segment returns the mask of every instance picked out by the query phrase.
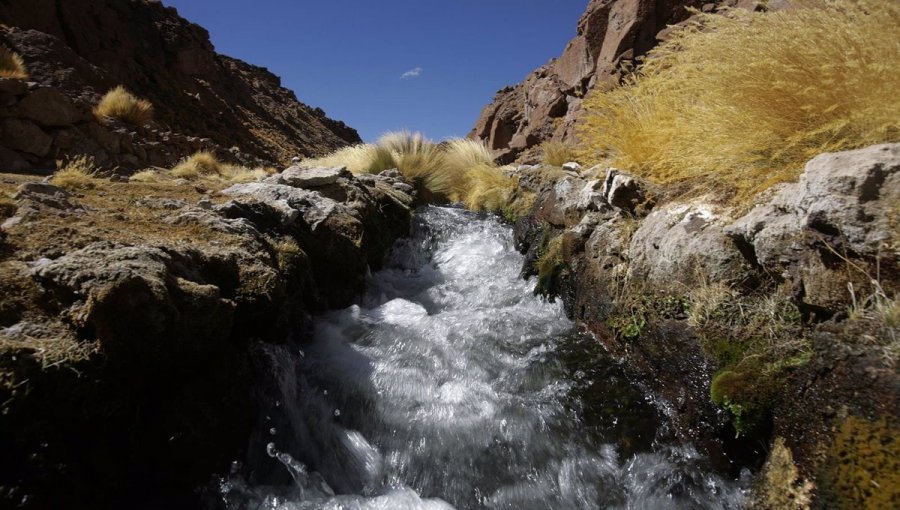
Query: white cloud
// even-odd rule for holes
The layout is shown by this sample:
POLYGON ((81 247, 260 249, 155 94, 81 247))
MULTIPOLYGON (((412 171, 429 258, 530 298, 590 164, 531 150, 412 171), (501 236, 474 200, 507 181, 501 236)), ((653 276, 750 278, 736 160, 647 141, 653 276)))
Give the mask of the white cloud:
POLYGON ((402 74, 401 78, 404 79, 416 78, 422 74, 423 70, 421 67, 416 67, 402 74))

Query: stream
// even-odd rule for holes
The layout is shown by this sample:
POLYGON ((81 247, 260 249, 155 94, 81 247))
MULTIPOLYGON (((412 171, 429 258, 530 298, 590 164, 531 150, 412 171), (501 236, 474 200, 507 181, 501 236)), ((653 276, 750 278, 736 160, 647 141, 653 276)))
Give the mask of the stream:
POLYGON ((382 271, 372 274, 359 304, 317 317, 312 341, 303 345, 265 346, 260 355, 272 387, 246 463, 236 463, 232 474, 216 480, 212 494, 216 508, 239 509, 598 509, 739 509, 748 476, 735 481, 713 471, 707 460, 690 445, 677 442, 664 422, 663 405, 626 377, 620 365, 565 317, 561 306, 533 296, 534 281, 519 278, 523 257, 514 249, 511 228, 495 218, 454 208, 426 207, 417 212, 411 237, 397 242, 382 271))

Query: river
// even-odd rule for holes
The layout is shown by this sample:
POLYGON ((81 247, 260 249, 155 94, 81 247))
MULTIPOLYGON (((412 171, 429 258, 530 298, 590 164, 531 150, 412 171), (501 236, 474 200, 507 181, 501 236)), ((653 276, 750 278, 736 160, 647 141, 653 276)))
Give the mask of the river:
POLYGON ((739 509, 746 481, 731 480, 710 470, 709 463, 690 444, 680 444, 668 434, 660 403, 627 378, 615 361, 565 317, 561 306, 533 296, 534 281, 520 279, 522 256, 514 249, 511 229, 496 218, 454 208, 426 207, 417 211, 412 236, 397 243, 383 270, 371 275, 360 304, 316 318, 312 341, 298 346, 266 347, 261 357, 275 392, 251 443, 250 459, 214 484, 213 497, 218 507, 233 509, 557 509, 739 509))

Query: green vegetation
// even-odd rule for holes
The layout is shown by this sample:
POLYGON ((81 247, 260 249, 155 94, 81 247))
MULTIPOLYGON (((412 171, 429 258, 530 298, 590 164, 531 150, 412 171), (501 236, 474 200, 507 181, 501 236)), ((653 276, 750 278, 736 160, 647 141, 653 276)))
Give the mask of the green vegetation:
POLYGON ((805 161, 822 152, 846 150, 894 140, 900 136, 900 102, 889 100, 900 85, 900 46, 892 35, 900 23, 900 3, 864 0, 823 0, 807 2, 804 7, 774 12, 751 12, 738 8, 722 14, 702 14, 650 53, 640 68, 615 89, 590 95, 584 103, 589 116, 580 125, 578 136, 583 143, 583 162, 605 161, 658 183, 683 182, 685 193, 702 193, 716 190, 738 204, 776 183, 796 180, 805 161))
POLYGON ((138 98, 121 86, 119 86, 106 93, 94 110, 94 114, 99 118, 108 117, 117 119, 136 126, 142 126, 150 122, 153 116, 153 106, 149 101, 138 98))
POLYGON ((481 142, 464 139, 455 139, 437 144, 425 138, 419 133, 404 132, 386 134, 375 144, 364 144, 345 148, 322 158, 308 160, 303 163, 312 166, 345 166, 353 173, 376 173, 389 169, 396 169, 407 179, 418 187, 432 201, 463 202, 469 209, 483 211, 500 211, 509 204, 516 186, 516 179, 508 176, 494 164, 490 151, 481 142))
POLYGON ((559 280, 567 270, 567 265, 563 255, 563 251, 564 235, 559 235, 548 240, 546 234, 535 266, 538 274, 538 278, 534 293, 542 296, 553 302, 557 293, 559 280))
POLYGON ((0 78, 12 78, 25 80, 29 78, 28 71, 21 56, 4 46, 0 45, 0 78))
POLYGON ((100 180, 97 176, 97 171, 93 157, 82 155, 73 158, 65 162, 61 161, 56 162, 58 170, 54 173, 50 180, 52 184, 71 190, 78 189, 90 189, 96 187, 100 180))

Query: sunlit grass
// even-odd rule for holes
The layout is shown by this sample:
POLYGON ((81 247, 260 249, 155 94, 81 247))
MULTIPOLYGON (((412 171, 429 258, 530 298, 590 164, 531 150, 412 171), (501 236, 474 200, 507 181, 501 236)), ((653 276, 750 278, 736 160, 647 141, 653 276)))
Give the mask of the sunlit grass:
POLYGON ((617 166, 661 183, 688 181, 693 192, 714 190, 740 202, 777 183, 797 179, 804 163, 819 153, 852 149, 900 138, 900 102, 891 99, 900 86, 900 39, 892 35, 900 24, 900 3, 891 1, 820 0, 799 8, 776 12, 751 12, 737 8, 724 15, 704 14, 650 53, 642 67, 621 86, 608 92, 591 94, 584 103, 589 114, 579 127, 578 137, 583 143, 584 160, 595 163, 609 158, 617 166))

